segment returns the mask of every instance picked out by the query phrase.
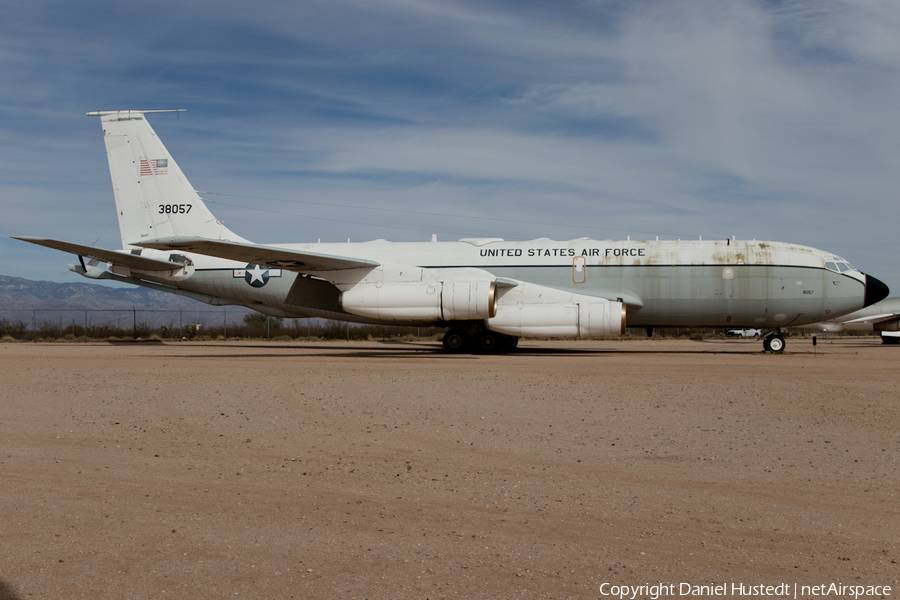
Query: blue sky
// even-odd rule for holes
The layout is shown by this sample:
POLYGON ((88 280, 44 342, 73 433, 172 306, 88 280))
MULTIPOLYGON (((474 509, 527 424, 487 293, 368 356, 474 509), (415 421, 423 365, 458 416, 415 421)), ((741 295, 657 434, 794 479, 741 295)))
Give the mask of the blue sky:
POLYGON ((187 113, 151 115, 151 123, 196 189, 203 191, 212 211, 234 231, 256 242, 395 240, 407 242, 489 235, 513 239, 724 238, 779 240, 823 248, 842 256, 900 292, 900 270, 896 257, 900 171, 900 3, 880 1, 684 1, 534 2, 430 0, 263 2, 159 0, 149 3, 7 0, 0 5, 0 244, 1 274, 56 281, 84 281, 65 269, 71 256, 8 239, 13 235, 36 235, 113 248, 120 246, 99 120, 84 116, 87 111, 124 108, 187 108, 187 113))

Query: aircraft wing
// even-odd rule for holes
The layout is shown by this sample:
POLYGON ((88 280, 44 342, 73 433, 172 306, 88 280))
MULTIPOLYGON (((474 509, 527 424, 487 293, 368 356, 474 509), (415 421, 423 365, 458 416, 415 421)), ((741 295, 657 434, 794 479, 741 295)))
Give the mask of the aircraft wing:
MULTIPOLYGON (((612 301, 618 301, 631 307, 636 308, 642 308, 644 304, 643 300, 636 294, 632 292, 624 290, 580 289, 554 286, 554 289, 591 297, 599 298, 612 301)), ((497 278, 498 285, 500 285, 501 278, 497 278)))
POLYGON ((841 321, 839 318, 838 321, 844 324, 859 323, 876 323, 896 318, 900 315, 900 311, 893 312, 888 312, 880 314, 862 317, 846 321, 841 321))
POLYGON ((121 251, 109 250, 52 239, 27 236, 14 236, 14 238, 39 245, 59 250, 80 256, 95 259, 109 264, 122 266, 134 269, 141 272, 170 271, 184 268, 183 264, 144 257, 121 251))
POLYGON ((172 237, 145 241, 135 244, 144 247, 165 250, 176 250, 197 253, 252 264, 263 265, 301 273, 342 270, 367 267, 376 267, 381 264, 375 261, 346 257, 254 244, 209 239, 197 237, 172 237))

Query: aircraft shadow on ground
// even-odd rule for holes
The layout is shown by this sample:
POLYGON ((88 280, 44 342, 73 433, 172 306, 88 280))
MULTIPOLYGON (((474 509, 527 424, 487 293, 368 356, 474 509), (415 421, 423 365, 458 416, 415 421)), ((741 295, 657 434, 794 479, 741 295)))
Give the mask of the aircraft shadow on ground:
POLYGON ((0 600, 24 600, 22 595, 15 589, 15 587, 8 583, 0 577, 0 600))
MULTIPOLYGON (((220 343, 199 344, 213 351, 207 353, 171 356, 187 358, 284 358, 288 357, 373 358, 389 359, 408 358, 475 359, 485 355, 464 353, 456 354, 445 353, 439 343, 429 344, 395 342, 385 343, 377 347, 353 345, 337 346, 324 346, 313 343, 274 347, 270 344, 240 345, 240 349, 250 350, 251 352, 234 353, 220 343)), ((710 343, 699 341, 695 348, 667 348, 662 345, 658 348, 628 349, 624 343, 622 348, 570 348, 548 347, 521 347, 498 356, 578 356, 628 354, 638 355, 667 354, 732 354, 753 355, 762 353, 762 348, 754 344, 710 343)), ((813 346, 804 344, 802 348, 789 349, 785 354, 813 354, 813 346)))

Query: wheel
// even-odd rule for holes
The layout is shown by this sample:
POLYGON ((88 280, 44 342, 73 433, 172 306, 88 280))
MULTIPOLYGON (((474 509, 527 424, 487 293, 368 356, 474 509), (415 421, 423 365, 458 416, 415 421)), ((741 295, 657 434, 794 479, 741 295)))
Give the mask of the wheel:
POLYGON ((494 353, 500 349, 500 343, 501 335, 494 332, 486 330, 477 335, 476 346, 477 350, 483 353, 494 353))
POLYGON ((888 336, 881 335, 882 340, 882 344, 900 344, 900 337, 888 336))
POLYGON ((779 334, 774 334, 767 336, 764 340, 764 349, 774 353, 783 353, 786 344, 784 337, 779 334))
POLYGON ((470 342, 470 338, 468 334, 464 329, 455 328, 447 331, 444 336, 442 342, 444 349, 452 353, 460 353, 466 351, 467 348, 470 342))

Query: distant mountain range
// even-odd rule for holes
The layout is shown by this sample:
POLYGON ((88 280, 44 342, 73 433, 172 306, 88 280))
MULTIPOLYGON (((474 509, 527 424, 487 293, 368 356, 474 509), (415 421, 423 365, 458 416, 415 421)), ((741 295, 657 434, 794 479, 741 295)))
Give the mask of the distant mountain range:
MULTIPOLYGON (((0 275, 0 317, 12 321, 31 321, 34 317, 38 323, 47 320, 54 321, 61 317, 68 322, 72 317, 65 314, 74 311, 120 311, 130 313, 134 310, 145 313, 138 319, 153 323, 160 321, 167 322, 173 318, 169 311, 182 311, 185 315, 192 314, 191 318, 198 321, 221 320, 223 308, 208 305, 182 296, 140 287, 117 288, 87 283, 61 283, 38 281, 0 275), (203 318, 197 313, 208 313, 203 318)), ((242 315, 253 311, 240 307, 231 306, 227 307, 228 321, 241 319, 242 315)))
POLYGON ((217 308, 182 296, 135 286, 130 288, 115 288, 91 283, 59 283, 44 281, 34 281, 22 278, 4 276, 0 275, 0 310, 11 309, 37 309, 41 310, 64 309, 97 310, 122 309, 167 310, 187 309, 192 310, 217 308))

